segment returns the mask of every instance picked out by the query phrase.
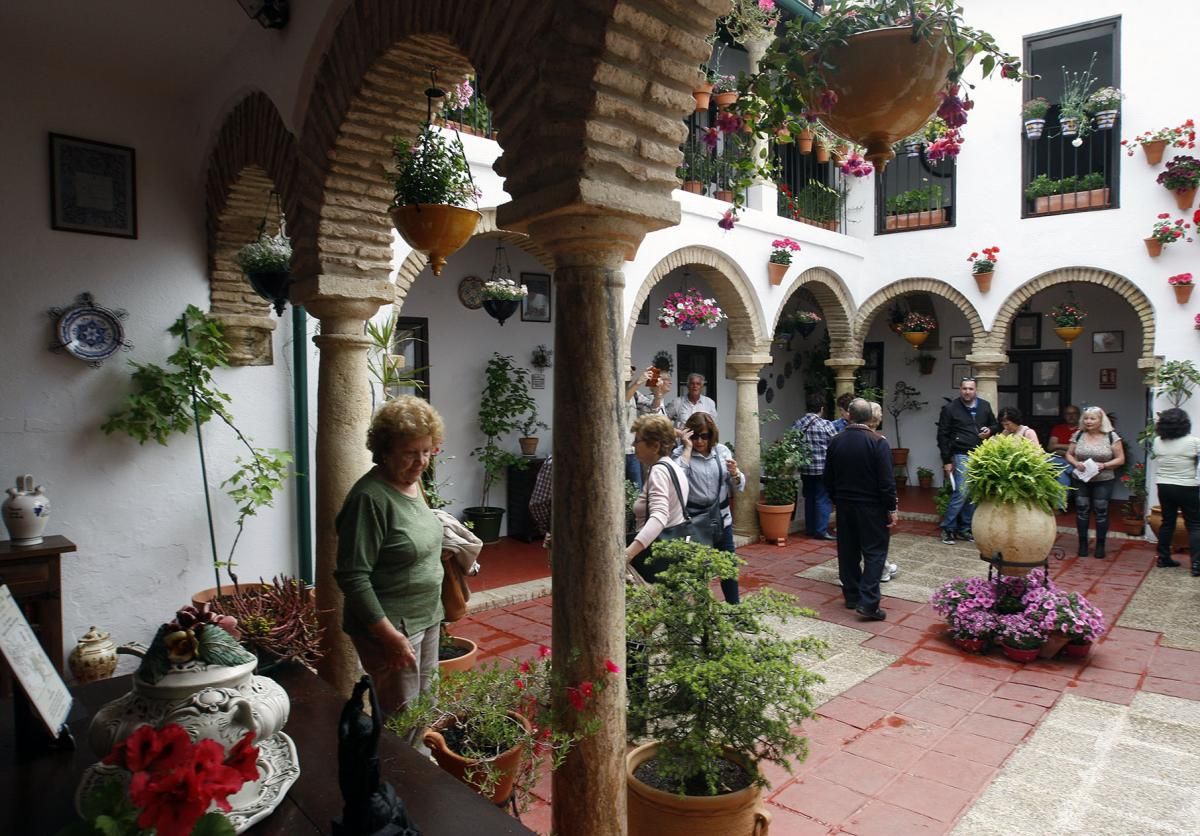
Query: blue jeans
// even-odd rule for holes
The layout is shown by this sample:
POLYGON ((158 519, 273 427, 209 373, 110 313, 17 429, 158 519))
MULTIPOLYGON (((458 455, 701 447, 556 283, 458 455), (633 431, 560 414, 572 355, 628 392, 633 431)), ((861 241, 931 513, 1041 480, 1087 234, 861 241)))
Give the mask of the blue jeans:
POLYGON ((832 508, 832 502, 826 489, 822 475, 813 475, 801 474, 804 502, 804 519, 806 535, 820 537, 827 534, 828 524, 832 508))
POLYGON ((953 454, 955 488, 944 517, 939 527, 952 531, 970 531, 975 508, 974 504, 967 501, 965 486, 965 469, 967 454, 953 454))
POLYGON ((625 463, 625 478, 633 483, 639 490, 643 487, 642 466, 634 453, 627 453, 625 463))
MULTIPOLYGON (((740 604, 740 594, 738 581, 735 577, 728 579, 720 579, 720 585, 726 604, 740 604)), ((735 553, 732 525, 726 525, 723 530, 721 538, 715 545, 716 550, 735 553)))

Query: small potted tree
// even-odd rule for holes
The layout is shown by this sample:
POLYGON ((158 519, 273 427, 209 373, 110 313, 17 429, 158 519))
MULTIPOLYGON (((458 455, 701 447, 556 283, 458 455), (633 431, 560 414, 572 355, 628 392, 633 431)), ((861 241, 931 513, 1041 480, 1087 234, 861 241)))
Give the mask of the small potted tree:
POLYGON ((919 401, 920 391, 903 381, 897 381, 886 408, 893 418, 895 429, 895 445, 892 449, 893 463, 897 469, 897 476, 903 474, 905 483, 907 480, 907 464, 909 449, 902 447, 900 416, 906 412, 918 410, 927 405, 927 402, 919 401))
POLYGON ((491 489, 496 479, 502 477, 510 465, 522 469, 527 466, 528 460, 501 447, 500 442, 506 437, 521 429, 526 416, 536 411, 536 403, 530 394, 528 370, 517 365, 511 356, 494 353, 485 368, 485 385, 480 397, 478 416, 479 427, 486 439, 483 445, 472 450, 471 455, 479 460, 484 469, 480 505, 464 508, 464 515, 474 526, 474 533, 486 544, 498 541, 504 508, 489 506, 488 501, 491 489))
MULTIPOLYGON (((763 539, 779 546, 785 546, 798 489, 796 474, 799 467, 810 462, 810 452, 800 431, 788 429, 781 438, 769 444, 764 444, 761 459, 762 474, 764 482, 762 493, 757 508, 759 521, 763 539)), ((768 411, 760 419, 764 424, 779 419, 775 413, 768 411)))
POLYGON ((646 644, 644 685, 630 689, 631 719, 645 723, 655 739, 626 754, 629 836, 670 836, 683 833, 745 834, 765 832, 769 818, 760 805, 760 789, 769 784, 758 765, 767 761, 790 771, 792 756, 805 756, 808 747, 797 727, 812 714, 812 687, 823 679, 796 662, 797 654, 818 655, 826 644, 815 638, 784 639, 779 621, 816 613, 799 609, 790 596, 768 588, 745 595, 733 610, 715 597, 709 586, 713 577, 736 578, 740 560, 737 555, 679 540, 655 543, 651 560, 667 564, 654 585, 631 588, 627 610, 628 636, 646 644))
POLYGON ((537 434, 538 430, 549 430, 549 425, 539 419, 536 404, 527 415, 520 420, 518 430, 521 434, 518 439, 522 456, 531 457, 536 456, 539 440, 537 434))

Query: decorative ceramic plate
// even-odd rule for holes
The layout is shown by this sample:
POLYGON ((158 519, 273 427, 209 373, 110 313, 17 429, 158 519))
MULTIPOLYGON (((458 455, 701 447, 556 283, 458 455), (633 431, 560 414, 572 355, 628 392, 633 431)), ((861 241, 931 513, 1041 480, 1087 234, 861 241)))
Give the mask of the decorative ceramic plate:
POLYGON ((60 312, 56 326, 58 347, 75 357, 96 366, 120 349, 128 347, 120 320, 124 314, 95 304, 89 296, 60 312))
POLYGON ((763 395, 766 391, 768 387, 766 379, 760 378, 757 385, 757 391, 759 395, 763 395))
POLYGON ((784 372, 785 377, 790 377, 792 375, 793 369, 792 363, 789 361, 785 363, 784 372))
MULTIPOLYGON (((257 763, 259 777, 254 781, 248 782, 235 794, 227 798, 232 809, 224 814, 239 835, 273 812, 299 776, 300 770, 294 742, 286 734, 279 732, 269 738, 255 743, 260 748, 257 763)), ((113 777, 127 784, 131 776, 128 771, 119 767, 96 763, 85 770, 75 796, 76 811, 81 811, 81 799, 99 784, 113 777)), ((215 804, 210 807, 210 812, 217 809, 215 804)))
POLYGON ((773 402, 775 393, 773 388, 768 387, 764 396, 767 403, 773 402))
POLYGON ((776 375, 775 387, 778 391, 783 389, 785 384, 785 377, 781 374, 776 375))
POLYGON ((480 308, 484 300, 483 295, 484 280, 475 276, 466 276, 460 281, 457 291, 460 302, 469 309, 476 310, 480 308))

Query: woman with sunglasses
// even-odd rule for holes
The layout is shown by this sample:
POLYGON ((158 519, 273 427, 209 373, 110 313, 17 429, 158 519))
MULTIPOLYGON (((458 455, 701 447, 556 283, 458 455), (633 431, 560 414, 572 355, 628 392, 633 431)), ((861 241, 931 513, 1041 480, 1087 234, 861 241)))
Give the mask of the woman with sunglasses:
MULTIPOLYGON (((722 531, 714 540, 714 547, 721 551, 734 552, 732 517, 729 505, 729 497, 734 490, 744 491, 745 478, 727 446, 719 443, 718 429, 711 415, 704 412, 695 412, 687 419, 680 433, 681 444, 672 454, 687 477, 689 487, 687 509, 692 516, 701 514, 715 503, 719 503, 722 531)), ((734 578, 719 581, 726 603, 737 604, 740 600, 738 581, 734 578)))

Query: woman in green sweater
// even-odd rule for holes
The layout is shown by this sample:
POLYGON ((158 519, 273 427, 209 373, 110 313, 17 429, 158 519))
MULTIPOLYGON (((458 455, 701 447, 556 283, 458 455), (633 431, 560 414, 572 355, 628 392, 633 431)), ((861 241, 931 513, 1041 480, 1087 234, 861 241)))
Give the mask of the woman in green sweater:
POLYGON ((400 396, 381 407, 373 418, 366 441, 376 465, 351 488, 337 517, 338 553, 334 577, 344 595, 343 628, 355 644, 364 669, 373 677, 383 710, 389 714, 399 712, 409 700, 428 690, 437 664, 443 570, 441 560, 443 526, 424 501, 419 479, 444 437, 444 421, 426 401, 410 396, 400 396))
POLYGON ((1156 425, 1156 435, 1151 449, 1157 466, 1156 482, 1158 496, 1162 511, 1162 524, 1158 533, 1158 567, 1165 568, 1180 566, 1171 556, 1171 546, 1175 530, 1177 515, 1181 511, 1188 532, 1191 557, 1191 576, 1200 576, 1200 482, 1197 478, 1197 463, 1200 458, 1200 438, 1190 435, 1191 425, 1187 414, 1180 408, 1171 408, 1161 412, 1156 425))

